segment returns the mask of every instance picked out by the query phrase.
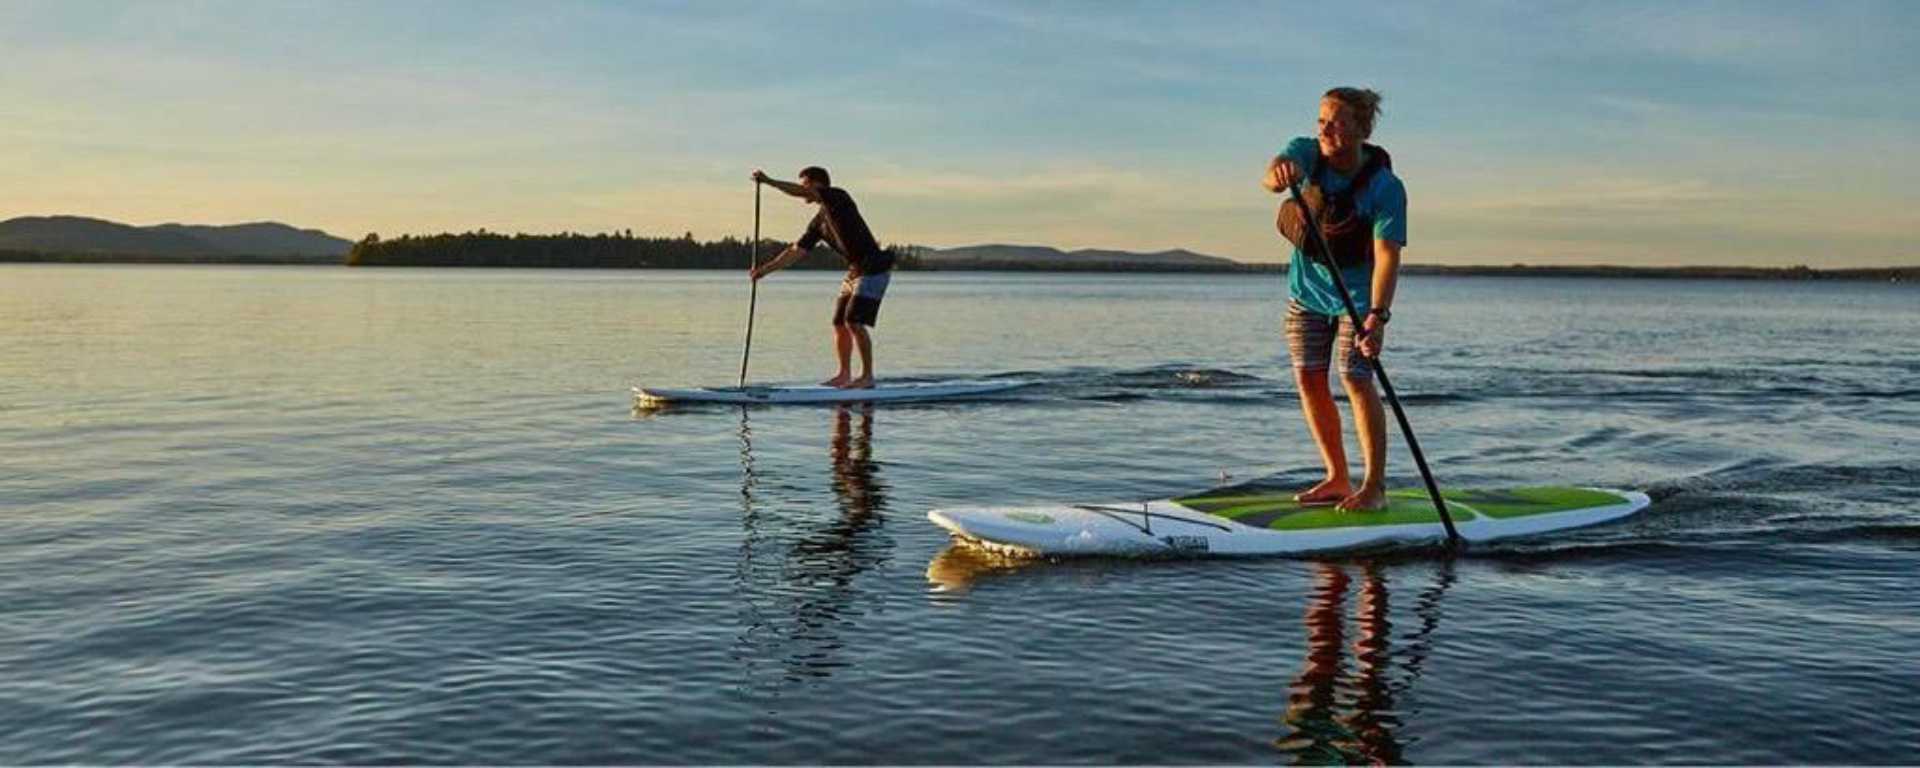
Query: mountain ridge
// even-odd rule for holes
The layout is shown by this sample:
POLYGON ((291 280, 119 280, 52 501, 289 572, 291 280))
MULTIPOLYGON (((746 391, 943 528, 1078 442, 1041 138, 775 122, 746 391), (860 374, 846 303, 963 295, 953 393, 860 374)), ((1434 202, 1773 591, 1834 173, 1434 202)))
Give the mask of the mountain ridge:
POLYGON ((69 215, 23 216, 0 221, 0 250, 186 257, 222 256, 235 257, 315 257, 343 258, 353 243, 316 229, 301 229, 283 223, 267 221, 227 225, 195 225, 171 223, 143 227, 97 218, 69 215))
POLYGON ((1049 246, 1005 244, 996 243, 927 250, 918 254, 922 263, 928 266, 970 266, 985 263, 1055 263, 1089 265, 1097 264, 1150 266, 1213 267, 1241 267, 1241 262, 1222 257, 1207 255, 1181 248, 1150 252, 1140 252, 1109 249, 1080 249, 1065 251, 1049 246))

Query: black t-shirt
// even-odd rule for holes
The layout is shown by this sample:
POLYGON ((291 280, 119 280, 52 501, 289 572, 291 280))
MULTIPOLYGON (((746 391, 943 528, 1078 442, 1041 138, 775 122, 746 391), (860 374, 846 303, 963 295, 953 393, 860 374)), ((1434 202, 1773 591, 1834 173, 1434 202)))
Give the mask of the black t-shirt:
POLYGON ((823 239, 848 262, 851 272, 863 275, 885 273, 893 267, 893 256, 880 248, 850 195, 838 187, 828 187, 820 192, 820 210, 797 243, 801 249, 810 249, 823 239))

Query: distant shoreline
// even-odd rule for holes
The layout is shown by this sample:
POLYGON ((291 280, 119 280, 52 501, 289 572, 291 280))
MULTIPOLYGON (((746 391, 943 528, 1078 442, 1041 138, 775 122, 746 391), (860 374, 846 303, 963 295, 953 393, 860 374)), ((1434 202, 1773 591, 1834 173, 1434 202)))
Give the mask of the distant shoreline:
MULTIPOLYGON (((1637 267, 1610 265, 1439 265, 1413 264, 1402 267, 1403 274, 1454 276, 1545 277, 1668 279, 1799 280, 1835 280, 1891 282, 1920 282, 1920 266, 1902 267, 1819 269, 1800 266, 1779 268, 1759 267, 1689 266, 1673 267, 1637 267)), ((1239 264, 1227 267, 1154 265, 1112 266, 1081 264, 1026 264, 990 263, 982 265, 921 267, 919 271, 1041 271, 1064 272, 1261 273, 1285 274, 1286 264, 1239 264)))
MULTIPOLYGON (((1402 271, 1409 275, 1596 278, 1920 282, 1920 266, 1822 269, 1799 266, 1785 268, 1712 266, 1648 267, 1609 265, 1446 265, 1408 264, 1402 271)), ((0 263, 130 264, 135 265, 185 265, 346 266, 345 257, 290 255, 253 256, 101 253, 66 253, 31 251, 0 251, 0 263)), ((902 265, 901 271, 944 272, 999 272, 1285 274, 1286 264, 1256 264, 1210 265, 984 261, 964 264, 902 265)), ((429 267, 451 269, 557 268, 543 265, 514 266, 429 267)), ((669 267, 675 269, 737 269, 731 265, 706 267, 669 267)), ((615 267, 622 269, 655 269, 668 267, 615 267)))
POLYGON ((1802 266, 1780 268, 1700 266, 1660 267, 1635 267, 1604 265, 1535 266, 1531 265, 1485 266, 1409 265, 1402 270, 1409 274, 1480 276, 1685 279, 1763 280, 1822 280, 1896 282, 1920 282, 1920 266, 1867 268, 1814 269, 1802 266))
POLYGON ((87 252, 82 253, 0 250, 0 263, 130 264, 134 265, 161 264, 192 265, 266 265, 277 266, 300 265, 344 265, 344 257, 286 254, 252 256, 229 254, 206 254, 202 255, 87 252))

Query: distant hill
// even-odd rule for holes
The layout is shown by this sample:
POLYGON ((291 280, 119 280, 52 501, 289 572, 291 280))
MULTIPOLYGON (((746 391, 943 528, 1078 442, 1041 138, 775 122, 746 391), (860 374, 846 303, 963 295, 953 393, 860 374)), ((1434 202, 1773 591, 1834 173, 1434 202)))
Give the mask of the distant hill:
POLYGON ((149 228, 154 231, 183 233, 215 246, 228 253, 256 255, 319 255, 342 257, 351 249, 352 241, 332 236, 318 229, 301 229, 275 222, 252 223, 223 226, 164 224, 149 228))
POLYGON ((1227 271, 1243 269, 1247 266, 1233 260, 1179 249, 1148 253, 1095 249, 1082 249, 1069 252, 1046 246, 988 244, 942 249, 930 249, 916 253, 922 267, 930 269, 993 269, 1159 270, 1227 271))
POLYGON ((0 251, 141 258, 240 261, 261 260, 338 261, 343 259, 353 243, 318 230, 302 230, 284 224, 268 222, 223 226, 169 224, 141 227, 92 218, 72 216, 20 217, 0 222, 0 251))
POLYGON ((197 255, 219 252, 214 246, 182 233, 151 230, 104 220, 67 216, 23 217, 0 222, 0 249, 76 253, 135 253, 161 255, 197 255))

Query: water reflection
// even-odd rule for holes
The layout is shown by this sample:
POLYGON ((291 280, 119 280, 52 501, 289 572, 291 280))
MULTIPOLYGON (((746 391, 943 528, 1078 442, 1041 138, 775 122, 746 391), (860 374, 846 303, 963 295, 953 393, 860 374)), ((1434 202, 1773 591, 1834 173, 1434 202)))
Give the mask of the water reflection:
POLYGON ((1001 554, 956 542, 950 544, 930 561, 925 575, 933 593, 948 596, 966 595, 977 583, 1000 576, 1011 574, 1048 561, 1037 558, 1001 554))
POLYGON ((802 486, 774 482, 764 495, 754 468, 747 414, 742 413, 742 542, 738 578, 744 613, 739 655, 752 676, 757 661, 779 659, 781 679, 791 682, 829 676, 848 663, 840 657, 847 644, 842 636, 848 622, 857 619, 860 601, 857 576, 887 561, 892 546, 881 530, 888 490, 872 454, 874 415, 872 406, 837 406, 832 414, 828 443, 828 490, 835 511, 822 515, 817 499, 802 486))
POLYGON ((753 649, 763 640, 764 630, 769 625, 758 601, 751 598, 759 563, 758 552, 763 546, 757 492, 759 477, 755 467, 750 409, 742 405, 737 433, 740 444, 738 455, 741 472, 740 498, 742 531, 734 577, 736 593, 748 597, 742 602, 741 632, 734 655, 735 660, 744 668, 749 679, 757 677, 759 656, 753 649))
MULTIPOLYGON (((750 419, 750 409, 744 406, 740 410, 740 421, 737 433, 740 441, 739 460, 741 467, 741 500, 743 511, 743 524, 749 536, 743 538, 743 544, 750 544, 753 540, 752 534, 756 529, 757 509, 755 503, 755 491, 759 480, 754 467, 754 459, 752 447, 752 431, 750 419)), ((743 552, 743 559, 751 553, 743 552)))
POLYGON ((885 486, 877 477, 877 466, 872 457, 872 445, 874 405, 868 403, 856 406, 839 405, 835 409, 829 453, 832 461, 832 487, 838 501, 841 513, 840 525, 835 527, 836 541, 843 543, 851 540, 860 529, 877 520, 877 513, 884 504, 885 486), (857 421, 852 415, 858 410, 857 421))
POLYGON ((1282 722, 1287 732, 1273 743, 1298 764, 1355 763, 1404 764, 1403 744, 1394 732, 1401 724, 1398 700, 1417 680, 1431 649, 1431 636, 1440 621, 1440 600, 1455 578, 1451 560, 1438 565, 1433 584, 1417 596, 1411 609, 1419 624, 1396 645, 1390 615, 1388 572, 1378 563, 1349 564, 1319 563, 1304 618, 1307 640, 1304 663, 1291 686, 1282 722), (1347 618, 1349 593, 1353 596, 1351 627, 1347 618))
MULTIPOLYGON (((1312 562, 1312 578, 1303 615, 1306 640, 1301 666, 1288 687, 1284 711, 1278 719, 1283 731, 1271 744, 1295 764, 1404 763, 1410 741, 1400 731, 1409 710, 1409 691, 1421 679, 1443 616, 1442 600, 1455 580, 1454 562, 1446 559, 1430 566, 1381 562, 1312 562)), ((996 580, 1045 574, 1048 578, 1096 575, 1116 568, 1155 567, 1140 561, 1117 559, 1046 559, 1008 556, 957 543, 940 552, 928 565, 926 574, 934 601, 955 599, 996 580)))

